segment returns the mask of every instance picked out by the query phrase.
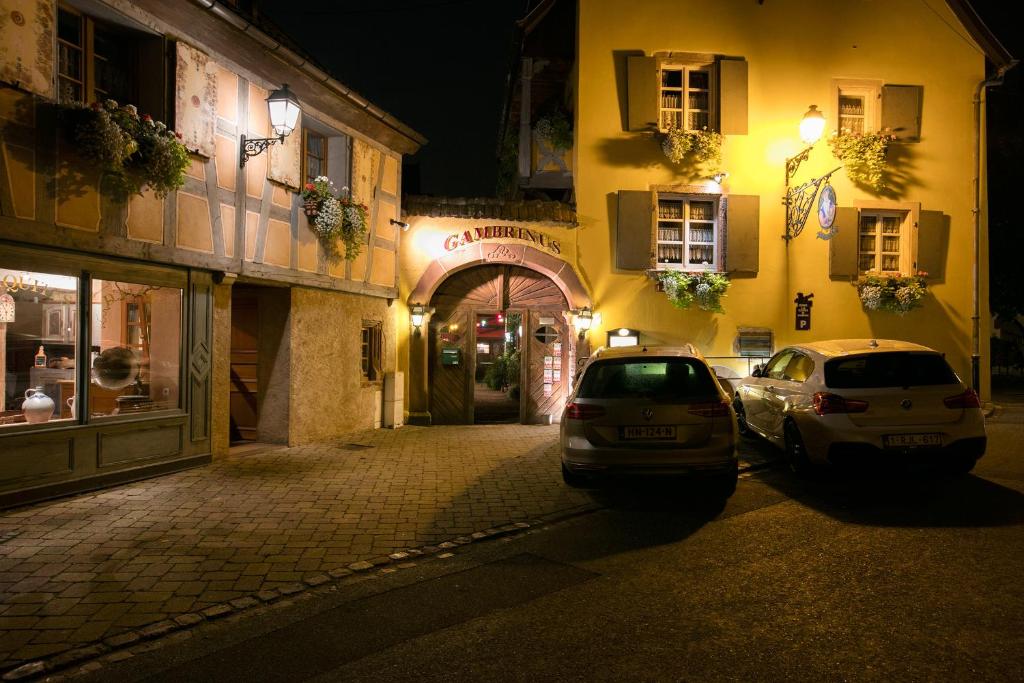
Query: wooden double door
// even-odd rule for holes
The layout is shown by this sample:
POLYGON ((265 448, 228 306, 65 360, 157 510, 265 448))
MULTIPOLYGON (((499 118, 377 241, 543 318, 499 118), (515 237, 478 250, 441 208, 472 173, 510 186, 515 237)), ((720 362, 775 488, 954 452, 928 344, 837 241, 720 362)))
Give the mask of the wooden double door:
POLYGON ((477 324, 481 316, 500 313, 505 321, 512 320, 518 323, 506 329, 520 352, 520 372, 518 392, 520 397, 520 422, 531 424, 559 422, 569 388, 576 350, 566 299, 555 283, 544 275, 523 267, 504 265, 481 265, 454 274, 440 286, 431 301, 434 312, 431 318, 429 346, 429 385, 431 418, 434 424, 475 424, 474 394, 477 365, 477 324))

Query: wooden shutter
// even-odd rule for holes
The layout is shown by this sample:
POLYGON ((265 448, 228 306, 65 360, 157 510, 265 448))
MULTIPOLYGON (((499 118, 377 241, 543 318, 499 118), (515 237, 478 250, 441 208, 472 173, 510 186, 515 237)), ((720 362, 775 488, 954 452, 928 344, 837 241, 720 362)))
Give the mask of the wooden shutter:
POLYGON ((170 119, 168 108, 170 97, 170 87, 168 49, 168 41, 161 35, 146 35, 139 38, 137 50, 139 81, 139 95, 138 108, 140 113, 147 113, 156 120, 167 123, 170 119))
POLYGON ((883 130, 890 129, 899 141, 906 142, 915 142, 920 141, 922 86, 883 85, 881 98, 882 102, 881 125, 883 130))
POLYGON ((302 126, 300 121, 289 135, 280 143, 273 145, 268 149, 270 154, 267 172, 267 176, 270 180, 278 182, 294 190, 299 190, 302 174, 301 166, 304 160, 302 126))
POLYGON ((55 24, 56 16, 56 4, 54 0, 24 0, 11 7, 11 3, 0 4, 0 11, 3 15, 0 25, 0 81, 13 84, 17 87, 49 99, 56 99, 54 84, 56 69, 54 61, 56 50, 55 24))
POLYGON ((728 272, 758 273, 759 263, 759 195, 728 195, 727 200, 726 248, 725 261, 728 272))
POLYGON ((938 282, 944 281, 945 266, 949 243, 950 217, 939 211, 933 211, 921 210, 920 215, 917 234, 917 252, 915 262, 915 269, 929 273, 929 281, 938 282))
POLYGON ((179 41, 176 45, 175 85, 175 120, 174 129, 182 135, 184 145, 191 151, 209 158, 214 156, 217 90, 217 75, 215 63, 204 53, 179 41))
POLYGON ((721 59, 718 63, 719 76, 718 80, 720 106, 719 111, 720 123, 719 130, 724 135, 746 135, 748 131, 748 65, 745 60, 735 59, 721 59))
POLYGON ((655 57, 634 56, 628 56, 627 84, 628 90, 628 130, 633 131, 649 130, 653 127, 657 127, 658 119, 658 97, 657 66, 655 57))
POLYGON ((615 262, 617 268, 628 270, 647 270, 652 265, 652 250, 651 245, 654 207, 652 191, 619 191, 617 205, 616 245, 615 262))
POLYGON ((829 241, 829 274, 831 279, 854 279, 859 275, 858 262, 858 246, 859 212, 855 207, 837 207, 835 221, 836 232, 829 241))

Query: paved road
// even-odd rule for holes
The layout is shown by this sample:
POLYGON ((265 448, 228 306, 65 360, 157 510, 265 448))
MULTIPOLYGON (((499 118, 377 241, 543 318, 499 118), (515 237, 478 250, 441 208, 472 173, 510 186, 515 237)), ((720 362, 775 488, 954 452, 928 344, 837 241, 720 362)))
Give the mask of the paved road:
POLYGON ((553 680, 1024 680, 1024 467, 1020 447, 1024 431, 1024 406, 1009 407, 990 424, 991 451, 972 477, 949 478, 918 471, 880 476, 837 474, 803 482, 776 468, 745 479, 724 507, 690 490, 650 488, 592 494, 603 508, 516 536, 459 547, 448 557, 436 556, 360 574, 282 602, 175 635, 177 642, 140 645, 126 661, 105 663, 82 680, 230 681, 450 680, 544 681, 553 680))
MULTIPOLYGON (((230 610, 240 609, 322 582, 353 564, 386 560, 389 554, 436 545, 494 527, 595 506, 589 494, 564 487, 558 471, 557 426, 492 425, 366 431, 339 442, 294 448, 272 447, 232 455, 207 467, 0 513, 0 672, 44 660, 60 665, 87 655, 96 642, 115 648, 230 610)), ((742 456, 747 462, 763 459, 770 449, 745 443, 742 456)))

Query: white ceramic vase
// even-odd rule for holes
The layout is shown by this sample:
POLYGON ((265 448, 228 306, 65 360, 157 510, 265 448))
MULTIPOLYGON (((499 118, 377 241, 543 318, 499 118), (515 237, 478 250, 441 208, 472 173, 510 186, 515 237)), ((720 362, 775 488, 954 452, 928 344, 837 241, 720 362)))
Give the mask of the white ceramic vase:
POLYGON ((43 423, 48 422, 53 414, 55 404, 53 400, 43 392, 41 388, 36 388, 25 391, 25 400, 22 405, 22 411, 27 423, 43 423))

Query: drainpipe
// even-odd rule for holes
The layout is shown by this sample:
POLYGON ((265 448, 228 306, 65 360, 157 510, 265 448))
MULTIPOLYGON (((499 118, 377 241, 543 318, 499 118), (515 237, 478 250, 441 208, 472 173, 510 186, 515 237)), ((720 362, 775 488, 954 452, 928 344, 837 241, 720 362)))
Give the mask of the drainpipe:
POLYGON ((971 359, 972 388, 980 394, 981 388, 980 349, 980 310, 981 306, 980 275, 981 242, 980 213, 981 191, 980 186, 981 164, 982 91, 991 86, 1002 85, 1004 74, 1017 64, 1017 59, 999 67, 995 76, 981 81, 976 86, 973 99, 974 117, 974 170, 973 185, 974 201, 972 209, 973 223, 973 245, 974 249, 973 268, 972 352, 971 359))

